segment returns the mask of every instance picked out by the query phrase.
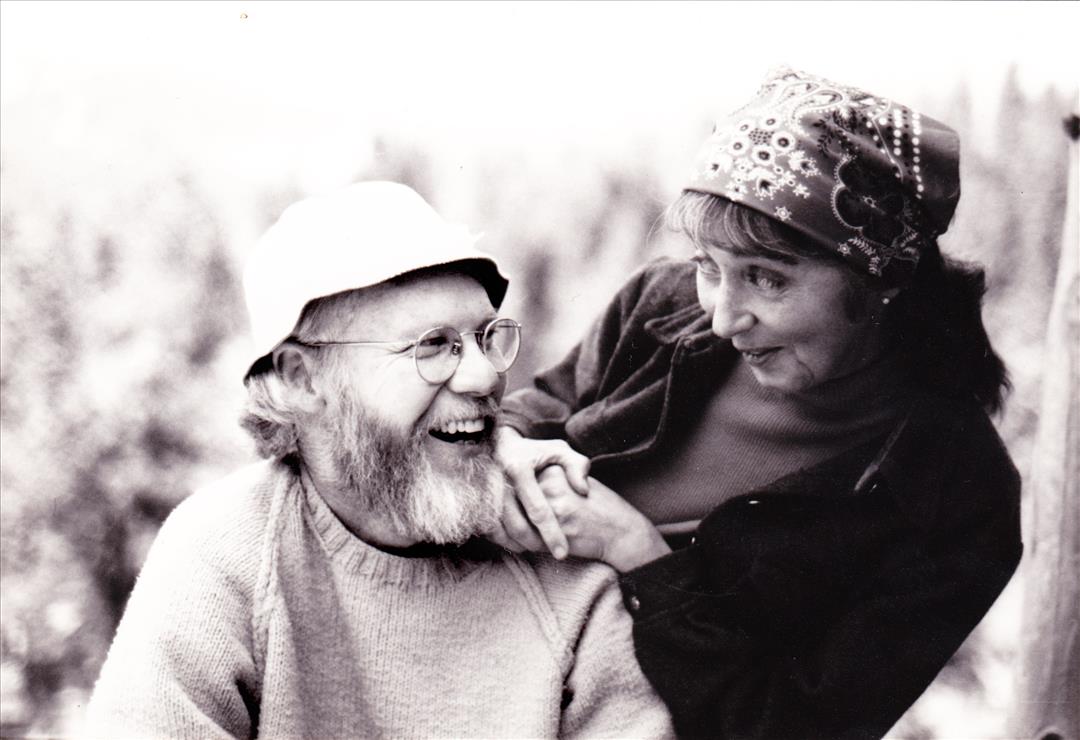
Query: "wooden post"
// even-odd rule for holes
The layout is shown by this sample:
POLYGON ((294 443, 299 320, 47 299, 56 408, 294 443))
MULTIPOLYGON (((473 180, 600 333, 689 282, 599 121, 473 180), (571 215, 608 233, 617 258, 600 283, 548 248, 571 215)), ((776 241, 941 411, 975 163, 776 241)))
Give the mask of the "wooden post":
POLYGON ((1021 624, 1019 685, 1016 729, 1018 736, 1043 740, 1080 740, 1080 269, 1080 239, 1078 235, 1077 146, 1080 120, 1074 115, 1065 123, 1070 135, 1068 196, 1060 263, 1047 330, 1040 414, 1028 491, 1031 515, 1024 524, 1026 552, 1022 569, 1025 590, 1021 624))

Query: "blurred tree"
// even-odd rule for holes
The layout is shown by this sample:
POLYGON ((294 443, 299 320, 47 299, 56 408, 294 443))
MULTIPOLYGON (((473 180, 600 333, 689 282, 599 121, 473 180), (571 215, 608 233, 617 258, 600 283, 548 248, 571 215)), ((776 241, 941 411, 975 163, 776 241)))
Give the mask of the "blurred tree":
POLYGON ((1031 516, 1025 526, 1026 549, 1024 567, 1027 588, 1021 635, 1020 692, 1015 723, 1019 736, 1044 740, 1077 740, 1080 736, 1080 641, 1076 632, 1080 626, 1080 487, 1080 281, 1080 233, 1078 226, 1078 178, 1076 152, 1080 129, 1080 119, 1074 114, 1067 123, 1070 137, 1069 205, 1063 230, 1060 266, 1047 333, 1046 370, 1043 375, 1041 414, 1030 480, 1031 516))
POLYGON ((73 697, 84 696, 91 686, 150 540, 166 515, 209 470, 228 468, 243 455, 239 434, 221 424, 220 402, 229 397, 219 360, 224 345, 237 337, 242 312, 236 280, 212 210, 188 177, 153 183, 107 213, 90 216, 5 200, 3 216, 1 435, 3 440, 2 619, 4 678, 13 677, 20 690, 5 705, 2 733, 53 732, 76 720, 62 716, 73 697))

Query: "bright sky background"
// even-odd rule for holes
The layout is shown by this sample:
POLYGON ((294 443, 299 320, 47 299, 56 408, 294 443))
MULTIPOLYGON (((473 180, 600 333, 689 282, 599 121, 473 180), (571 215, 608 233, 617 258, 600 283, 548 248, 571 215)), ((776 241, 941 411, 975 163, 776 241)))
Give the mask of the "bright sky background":
POLYGON ((1077 88, 1079 3, 945 2, 727 3, 625 2, 497 3, 81 2, 3 2, 0 6, 0 131, 7 182, 58 198, 66 187, 91 201, 103 178, 122 182, 133 168, 185 166, 206 174, 226 201, 267 183, 289 180, 310 191, 343 184, 370 153, 370 132, 389 129, 420 147, 465 159, 475 150, 553 161, 578 147, 610 161, 660 141, 666 156, 686 161, 700 138, 706 114, 722 113, 750 95, 768 68, 785 63, 918 106, 931 114, 963 78, 971 85, 976 113, 992 120, 992 106, 1009 63, 1016 63, 1022 85, 1036 95, 1051 84, 1066 92, 1077 88))

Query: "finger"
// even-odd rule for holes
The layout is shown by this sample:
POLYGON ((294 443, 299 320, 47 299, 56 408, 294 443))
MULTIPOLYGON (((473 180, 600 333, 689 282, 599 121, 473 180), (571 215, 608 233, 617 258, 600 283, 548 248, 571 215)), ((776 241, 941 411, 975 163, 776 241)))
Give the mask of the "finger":
POLYGON ((585 458, 584 466, 573 467, 564 467, 567 473, 567 479, 572 489, 578 494, 582 496, 587 496, 589 492, 588 472, 589 468, 589 460, 585 458))
POLYGON ((547 453, 544 457, 544 464, 549 465, 557 465, 565 471, 567 479, 572 489, 580 495, 587 495, 589 489, 588 476, 590 461, 588 457, 579 453, 564 442, 557 442, 547 453))
MULTIPOLYGON (((515 468, 508 471, 515 488, 517 499, 529 522, 535 527, 547 549, 558 559, 564 558, 568 551, 568 543, 565 536, 562 532, 556 517, 536 480, 533 470, 524 470, 520 468, 515 468)), ((518 536, 515 530, 514 537, 518 536)))
POLYGON ((570 488, 565 470, 558 463, 553 463, 539 471, 536 477, 538 483, 542 491, 546 493, 550 492, 557 493, 562 492, 570 488))
POLYGON ((530 523, 515 497, 505 501, 501 524, 503 532, 508 539, 514 543, 513 550, 517 552, 530 551, 544 552, 548 549, 537 531, 530 523))
POLYGON ((614 490, 595 478, 590 477, 586 479, 591 491, 602 491, 616 496, 620 496, 614 490))
POLYGON ((537 551, 542 551, 546 549, 543 542, 528 521, 518 502, 516 492, 508 482, 503 488, 502 505, 502 512, 494 532, 490 533, 490 538, 501 546, 514 552, 537 551))
POLYGON ((523 547, 518 542, 508 535, 506 531, 502 525, 496 525, 496 527, 486 535, 487 539, 502 548, 509 551, 518 553, 523 552, 527 549, 523 547))
POLYGON ((543 470, 537 477, 538 484, 554 514, 559 521, 561 526, 565 525, 563 512, 580 505, 579 500, 582 496, 571 486, 566 473, 564 469, 558 465, 551 465, 543 470))
POLYGON ((576 451, 564 440, 535 440, 522 438, 518 432, 508 427, 498 427, 497 432, 496 458, 516 482, 520 474, 533 474, 551 465, 558 465, 566 470, 572 488, 580 495, 588 495, 588 484, 587 480, 590 464, 589 458, 576 451))

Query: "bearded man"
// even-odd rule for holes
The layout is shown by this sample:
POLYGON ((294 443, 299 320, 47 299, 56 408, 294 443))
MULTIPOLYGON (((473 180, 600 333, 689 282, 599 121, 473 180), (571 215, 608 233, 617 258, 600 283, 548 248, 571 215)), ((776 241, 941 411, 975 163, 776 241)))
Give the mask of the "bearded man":
POLYGON ((436 737, 664 736, 672 733, 667 712, 642 675, 632 654, 631 625, 607 566, 511 554, 476 538, 496 528, 502 506, 504 479, 493 458, 493 436, 506 372, 518 353, 520 326, 496 315, 508 285, 493 259, 474 249, 475 237, 443 221, 413 190, 391 183, 363 183, 291 206, 259 242, 244 273, 257 357, 245 380, 250 398, 243 422, 265 459, 186 499, 163 525, 133 592, 90 704, 90 731, 112 737, 436 737))

